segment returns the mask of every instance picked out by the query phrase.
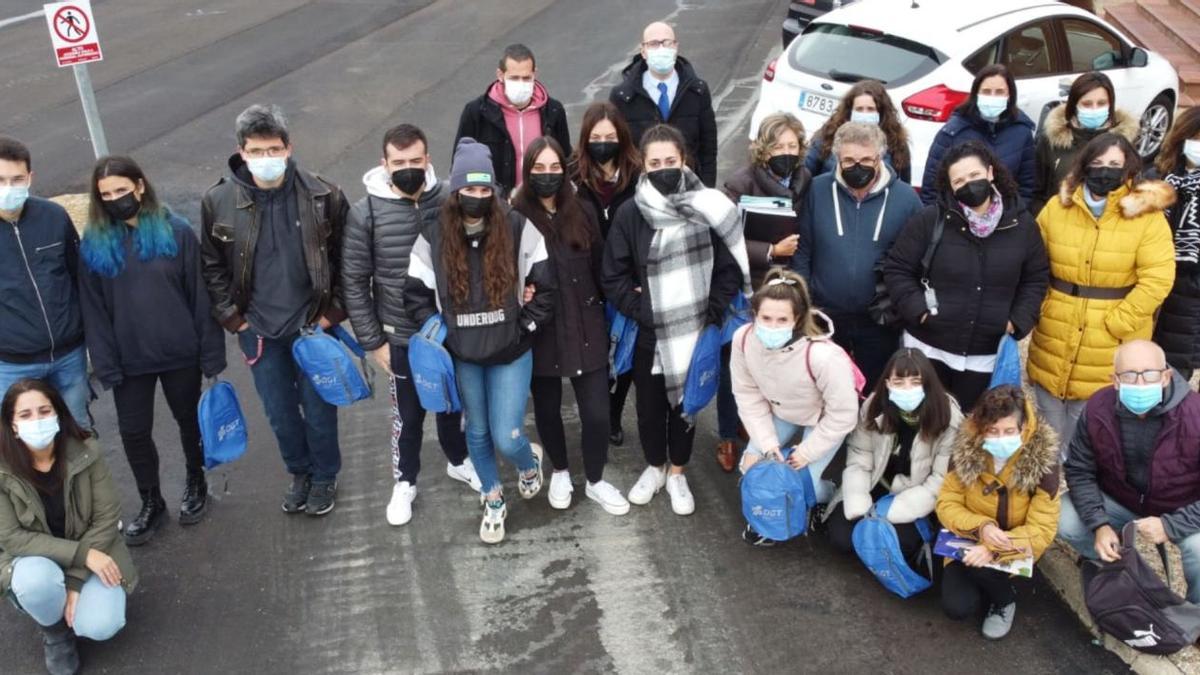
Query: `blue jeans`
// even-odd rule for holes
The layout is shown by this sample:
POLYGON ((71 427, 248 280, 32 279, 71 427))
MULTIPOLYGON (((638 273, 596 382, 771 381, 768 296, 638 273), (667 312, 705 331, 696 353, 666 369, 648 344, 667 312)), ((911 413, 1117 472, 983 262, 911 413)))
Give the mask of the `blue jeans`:
MULTIPOLYGON (((829 480, 823 478, 823 473, 836 454, 837 448, 835 448, 807 466, 813 481, 815 496, 818 504, 827 504, 831 501, 834 491, 834 484, 829 480)), ((809 435, 811 428, 801 427, 774 416, 775 430, 782 448, 788 448, 790 441, 801 440, 809 435), (795 438, 799 431, 799 439, 795 438)), ((752 439, 747 445, 743 454, 743 459, 748 455, 762 455, 763 451, 752 439)))
POLYGON ((280 339, 261 338, 251 327, 237 335, 239 345, 252 373, 256 389, 263 404, 266 415, 278 442, 283 460, 289 473, 296 475, 310 475, 313 483, 334 483, 341 466, 341 456, 338 442, 337 407, 324 401, 298 367, 292 355, 292 346, 299 333, 280 339))
MULTIPOLYGON (((19 607, 41 626, 50 627, 63 620, 67 595, 64 572, 57 563, 46 557, 17 557, 13 565, 11 592, 19 607)), ((73 629, 77 636, 98 641, 110 640, 125 624, 126 592, 121 586, 106 587, 97 575, 91 575, 83 585, 76 605, 73 629)))
POLYGON ((26 378, 40 379, 46 381, 60 393, 77 424, 86 430, 92 427, 88 411, 88 404, 91 394, 87 376, 87 361, 85 348, 81 346, 52 362, 21 364, 8 363, 0 361, 0 398, 18 380, 26 378))
POLYGON ((725 344, 721 352, 721 364, 719 386, 717 396, 717 408, 718 434, 721 441, 736 440, 739 436, 738 431, 739 419, 736 401, 732 391, 731 370, 730 372, 731 344, 725 344))
MULTIPOLYGON (((1061 507, 1057 536, 1069 544, 1082 556, 1089 559, 1098 559, 1094 544, 1094 532, 1088 529, 1079 516, 1068 493, 1061 497, 1061 507)), ((1200 604, 1200 533, 1195 533, 1175 543, 1180 550, 1184 575, 1187 585, 1187 601, 1200 604)), ((1138 516, 1106 495, 1103 495, 1104 508, 1110 525, 1114 528, 1119 536, 1123 527, 1138 516)))
POLYGON ((530 443, 524 432, 524 417, 530 390, 533 360, 531 350, 507 364, 486 366, 455 360, 456 376, 466 422, 466 440, 469 453, 482 486, 481 491, 486 496, 501 488, 496 457, 497 450, 523 472, 536 468, 536 460, 532 452, 530 443))

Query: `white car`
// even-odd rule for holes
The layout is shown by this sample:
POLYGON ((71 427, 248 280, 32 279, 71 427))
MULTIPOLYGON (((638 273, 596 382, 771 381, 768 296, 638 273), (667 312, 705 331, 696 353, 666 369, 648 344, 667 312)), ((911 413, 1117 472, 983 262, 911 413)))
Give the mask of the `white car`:
POLYGON ((853 82, 868 78, 883 81, 911 137, 913 182, 920 184, 927 153, 937 132, 958 105, 967 98, 976 72, 992 63, 1005 63, 1017 80, 1018 106, 1038 124, 1050 109, 1065 100, 1071 82, 1081 73, 1100 69, 1114 81, 1117 107, 1141 118, 1141 133, 1136 146, 1144 158, 1156 153, 1170 125, 1178 97, 1178 75, 1167 59, 1140 47, 1095 15, 1063 3, 1040 0, 999 0, 993 3, 962 0, 860 0, 814 20, 766 70, 749 131, 752 139, 763 116, 782 110, 798 115, 811 137, 828 118, 853 82))

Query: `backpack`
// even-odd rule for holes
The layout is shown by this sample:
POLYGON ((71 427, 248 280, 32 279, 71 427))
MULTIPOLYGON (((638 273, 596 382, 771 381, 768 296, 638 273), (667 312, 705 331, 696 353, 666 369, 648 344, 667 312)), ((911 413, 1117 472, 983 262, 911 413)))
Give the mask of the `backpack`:
POLYGON ((606 302, 605 307, 606 317, 609 329, 609 380, 614 380, 633 369, 633 357, 639 329, 638 323, 616 310, 615 305, 606 302))
POLYGON ((910 568, 900 548, 899 539, 895 527, 886 517, 895 496, 888 494, 879 499, 855 526, 852 532, 852 543, 858 557, 886 589, 903 598, 907 598, 930 588, 933 571, 930 545, 932 530, 927 518, 919 518, 914 523, 924 543, 917 561, 923 558, 928 568, 928 578, 910 568))
POLYGON ((447 329, 440 314, 434 314, 426 321, 418 332, 412 335, 409 342, 408 357, 413 385, 417 392, 421 406, 427 411, 436 413, 459 412, 462 408, 457 388, 453 360, 443 344, 447 334, 447 329))
POLYGON ((239 458, 245 453, 248 443, 248 436, 246 423, 235 388, 229 381, 218 380, 202 393, 198 406, 198 415, 203 447, 205 468, 210 470, 222 464, 231 462, 239 458))
MULTIPOLYGON (((808 468, 796 470, 785 463, 771 458, 765 458, 752 466, 741 479, 740 483, 743 516, 754 531, 766 538, 778 541, 784 541, 806 533, 809 525, 809 510, 816 505, 815 489, 808 468)), ((785 457, 792 449, 786 449, 785 457)))
MULTIPOLYGON (((852 375, 854 382, 855 389, 861 401, 864 397, 864 391, 866 387, 866 378, 857 364, 849 354, 837 344, 828 340, 828 344, 839 349, 851 363, 852 375)), ((805 364, 809 377, 815 382, 815 375, 811 363, 811 352, 812 342, 811 339, 805 353, 805 364)), ((752 329, 749 328, 742 332, 742 336, 739 342, 739 347, 742 353, 745 353, 745 342, 749 334, 752 329)))
POLYGON ((725 313, 722 328, 722 344, 729 344, 739 328, 752 322, 752 315, 750 301, 739 291, 734 297, 725 313))
POLYGON ((720 378, 722 341, 721 329, 714 325, 707 325, 700 334, 695 345, 684 385, 681 404, 683 418, 691 420, 710 403, 717 393, 720 378))
MULTIPOLYGON (((895 328, 903 328, 906 323, 903 317, 898 314, 893 304, 883 277, 885 255, 878 259, 873 267, 876 281, 874 295, 867 308, 868 314, 877 325, 895 328)), ((944 220, 939 213, 934 225, 932 233, 921 261, 921 280, 926 288, 927 296, 930 291, 928 284, 928 275, 935 252, 943 236, 944 228, 944 220)))
POLYGON ((304 330, 292 346, 293 357, 298 366, 324 401, 334 406, 346 406, 373 395, 370 379, 373 371, 366 360, 366 353, 353 337, 340 325, 334 325, 326 331, 317 326, 304 330), (359 359, 363 370, 359 371, 343 344, 359 359))
POLYGON ((1094 621, 1103 631, 1139 651, 1161 655, 1172 654, 1194 643, 1200 635, 1200 606, 1187 602, 1171 590, 1139 554, 1136 548, 1136 524, 1131 521, 1122 529, 1120 559, 1111 563, 1089 560, 1084 562, 1082 573, 1085 603, 1094 621))

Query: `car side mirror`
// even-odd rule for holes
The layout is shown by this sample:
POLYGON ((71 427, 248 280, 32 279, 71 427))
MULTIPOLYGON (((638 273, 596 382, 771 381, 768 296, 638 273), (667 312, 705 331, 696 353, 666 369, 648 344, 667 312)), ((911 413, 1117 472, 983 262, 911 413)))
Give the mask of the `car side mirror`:
POLYGON ((1145 67, 1148 63, 1148 54, 1146 50, 1140 47, 1134 47, 1131 53, 1129 61, 1130 67, 1145 67))

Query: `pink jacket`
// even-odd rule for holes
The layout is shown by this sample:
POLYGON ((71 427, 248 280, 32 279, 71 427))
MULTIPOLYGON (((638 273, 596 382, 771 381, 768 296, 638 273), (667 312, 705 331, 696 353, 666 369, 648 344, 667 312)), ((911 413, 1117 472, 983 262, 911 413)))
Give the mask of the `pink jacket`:
POLYGON ((827 334, 811 338, 802 338, 778 350, 767 350, 755 334, 752 323, 738 330, 732 341, 731 358, 732 387, 741 420, 755 446, 764 450, 782 446, 776 433, 773 419, 777 417, 793 424, 813 429, 795 449, 807 462, 812 462, 837 449, 857 425, 859 404, 850 357, 829 339, 833 333, 832 322, 820 315, 831 328, 827 334), (805 356, 811 351, 808 366, 805 356))
POLYGON ((531 102, 523 109, 518 109, 509 102, 504 92, 504 84, 496 80, 489 92, 489 98, 499 105, 503 113, 507 130, 513 145, 515 156, 515 187, 522 183, 524 154, 529 144, 535 139, 543 136, 540 110, 546 103, 549 97, 541 83, 535 81, 531 102))

